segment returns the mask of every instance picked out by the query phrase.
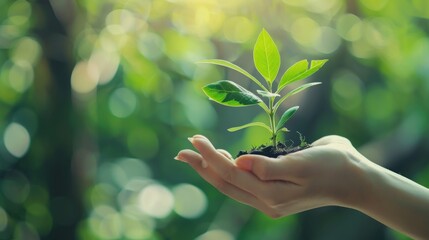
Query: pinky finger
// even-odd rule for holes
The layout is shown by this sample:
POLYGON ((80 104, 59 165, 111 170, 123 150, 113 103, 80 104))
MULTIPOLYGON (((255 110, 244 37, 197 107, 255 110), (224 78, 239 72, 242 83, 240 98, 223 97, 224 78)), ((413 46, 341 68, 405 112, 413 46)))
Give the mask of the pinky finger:
POLYGON ((241 189, 230 183, 225 181, 213 171, 210 167, 206 168, 202 167, 201 161, 204 161, 200 154, 190 150, 184 150, 178 154, 178 158, 190 164, 192 168, 194 168, 201 177, 221 192, 226 195, 244 204, 251 206, 268 215, 272 217, 277 217, 278 215, 271 208, 256 197, 248 192, 241 189))

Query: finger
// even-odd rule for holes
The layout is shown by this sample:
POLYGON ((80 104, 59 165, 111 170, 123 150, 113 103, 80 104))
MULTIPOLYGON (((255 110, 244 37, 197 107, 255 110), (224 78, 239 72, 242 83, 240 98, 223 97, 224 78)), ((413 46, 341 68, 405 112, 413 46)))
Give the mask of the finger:
POLYGON ((319 146, 331 144, 335 143, 342 144, 351 145, 351 142, 346 138, 336 135, 331 135, 320 138, 311 144, 313 146, 319 146))
POLYGON ((273 210, 260 200, 256 197, 250 193, 243 190, 225 181, 214 172, 210 167, 204 169, 201 165, 201 162, 204 160, 201 155, 191 150, 182 150, 176 158, 181 161, 189 163, 193 169, 197 171, 200 176, 217 189, 224 194, 240 202, 253 207, 271 216, 276 216, 276 214, 273 210))
POLYGON ((234 159, 231 154, 227 151, 223 149, 217 149, 218 152, 222 154, 226 157, 232 160, 234 159))
POLYGON ((219 176, 225 181, 230 183, 246 191, 258 196, 266 196, 270 189, 267 189, 267 185, 265 185, 259 179, 249 172, 243 171, 235 166, 234 163, 222 154, 218 152, 207 138, 199 136, 197 136, 190 139, 190 140, 195 147, 201 154, 201 155, 208 163, 208 164, 213 170, 219 176))
POLYGON ((188 163, 192 165, 196 165, 199 164, 201 168, 207 168, 208 166, 207 162, 202 158, 201 158, 200 154, 188 149, 187 149, 180 151, 175 158, 176 160, 188 163))
POLYGON ((285 156, 278 158, 270 158, 265 156, 259 155, 246 154, 241 156, 236 159, 235 163, 237 167, 244 170, 249 171, 256 175, 259 179, 263 181, 278 180, 282 180, 290 182, 297 184, 297 172, 301 170, 302 167, 299 161, 290 156, 285 156))

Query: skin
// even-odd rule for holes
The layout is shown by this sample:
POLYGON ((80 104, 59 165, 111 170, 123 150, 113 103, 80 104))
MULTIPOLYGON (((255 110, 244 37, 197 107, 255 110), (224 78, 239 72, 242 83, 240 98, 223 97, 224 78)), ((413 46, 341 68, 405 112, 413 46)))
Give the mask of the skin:
POLYGON ((253 207, 273 218, 277 218, 319 207, 328 206, 341 206, 356 209, 390 227, 406 234, 415 239, 429 239, 429 189, 372 162, 359 153, 346 138, 335 136, 324 137, 314 142, 311 148, 277 158, 272 158, 256 155, 244 155, 234 160, 227 151, 215 148, 207 138, 201 135, 196 135, 189 139, 198 152, 188 149, 180 151, 175 159, 189 164, 204 179, 224 194, 240 202, 253 207))

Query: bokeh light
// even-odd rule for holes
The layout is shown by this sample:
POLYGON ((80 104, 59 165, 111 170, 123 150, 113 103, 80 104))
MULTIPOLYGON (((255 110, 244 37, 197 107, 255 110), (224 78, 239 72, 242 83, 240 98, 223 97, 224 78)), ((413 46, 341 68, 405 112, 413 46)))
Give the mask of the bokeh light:
POLYGON ((211 230, 196 238, 196 240, 220 240, 218 239, 227 240, 233 240, 235 239, 233 235, 230 233, 226 231, 218 229, 214 230, 211 230))
POLYGON ((93 210, 89 219, 89 225, 91 229, 99 238, 104 239, 119 239, 122 235, 122 227, 121 215, 113 208, 107 205, 97 205, 93 210))
POLYGON ((14 239, 36 240, 39 240, 40 238, 40 237, 35 227, 27 222, 18 222, 14 232, 14 239))
POLYGON ((363 99, 363 84, 359 77, 350 71, 344 70, 337 73, 332 80, 332 91, 333 89, 332 97, 332 101, 334 105, 338 110, 355 117, 361 117, 361 111, 359 111, 359 107, 361 107, 363 99))
POLYGON ((339 215, 336 208, 309 212, 304 215, 273 220, 224 196, 211 187, 188 166, 171 160, 180 149, 192 147, 185 138, 199 133, 209 136, 216 147, 226 149, 235 155, 236 151, 267 143, 269 136, 262 128, 250 128, 240 133, 228 133, 225 128, 253 121, 266 121, 255 108, 229 109, 209 102, 200 89, 203 85, 222 79, 235 81, 254 90, 254 85, 245 77, 231 69, 195 63, 199 60, 217 58, 229 60, 258 77, 252 58, 252 50, 258 33, 263 27, 272 35, 282 54, 280 76, 292 62, 303 59, 329 59, 325 67, 310 79, 324 83, 319 87, 288 99, 281 108, 297 105, 301 107, 298 115, 288 123, 292 132, 284 136, 288 144, 296 140, 294 131, 301 131, 310 142, 329 134, 340 134, 350 139, 356 147, 387 167, 410 178, 426 179, 429 174, 427 164, 428 148, 429 68, 428 1, 314 0, 245 1, 194 0, 58 1, 2 0, 0 4, 0 216, 0 239, 223 239, 342 239, 348 234, 357 239, 407 239, 368 218, 345 209, 339 215))
POLYGON ((100 75, 100 73, 93 62, 84 62, 86 61, 77 64, 74 68, 71 78, 71 83, 72 89, 76 92, 81 94, 85 94, 90 92, 94 90, 97 86, 100 75))
POLYGON ((158 184, 152 184, 145 187, 140 193, 138 197, 139 205, 140 210, 146 214, 152 217, 157 218, 164 218, 168 216, 172 212, 174 205, 174 197, 170 190, 162 185, 158 184))
POLYGON ((20 124, 12 122, 6 128, 4 132, 3 140, 6 148, 10 154, 17 158, 20 158, 26 154, 30 146, 31 142, 30 136, 28 132, 25 127, 20 124))
POLYGON ((5 210, 1 207, 0 208, 0 231, 2 231, 7 227, 8 221, 8 216, 5 210))
POLYGON ((135 109, 137 105, 137 99, 134 93, 128 89, 126 88, 119 88, 114 91, 110 97, 109 102, 109 106, 110 110, 114 116, 121 118, 123 118, 127 117, 132 114, 135 109))
POLYGON ((185 218, 197 218, 203 214, 207 207, 207 199, 204 193, 198 188, 190 184, 180 184, 171 189, 175 200, 175 205, 174 209, 177 214, 185 218))

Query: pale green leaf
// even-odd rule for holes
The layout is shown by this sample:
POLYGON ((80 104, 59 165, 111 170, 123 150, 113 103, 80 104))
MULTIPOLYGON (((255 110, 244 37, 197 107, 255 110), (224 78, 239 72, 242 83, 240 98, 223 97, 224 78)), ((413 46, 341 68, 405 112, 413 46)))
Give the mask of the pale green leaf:
POLYGON ((279 130, 286 133, 291 131, 288 130, 290 129, 288 129, 284 127, 279 130))
POLYGON ((279 86, 277 92, 280 92, 285 86, 289 84, 306 78, 310 76, 316 72, 323 67, 323 66, 328 60, 326 59, 322 59, 324 60, 312 60, 309 65, 308 60, 302 60, 297 62, 287 69, 280 81, 279 86))
POLYGON ((253 53, 254 63, 256 68, 259 72, 266 80, 270 84, 276 79, 280 66, 281 59, 280 58, 280 54, 277 47, 275 43, 267 31, 264 28, 259 35, 255 44, 253 53))
POLYGON ((286 110, 283 114, 278 123, 276 127, 276 132, 280 131, 284 126, 288 120, 292 117, 299 108, 299 106, 295 106, 286 110))
POLYGON ((261 90, 257 90, 257 93, 262 96, 265 97, 269 98, 276 97, 280 97, 280 95, 279 94, 266 91, 261 90))
POLYGON ((253 76, 245 70, 238 66, 228 61, 219 59, 205 59, 207 60, 202 60, 197 62, 197 63, 212 64, 221 66, 229 68, 234 70, 242 74, 250 79, 254 82, 260 87, 265 90, 267 90, 263 84, 253 76))
POLYGON ((246 128, 251 127, 262 127, 266 129, 271 132, 270 126, 269 128, 265 123, 259 122, 251 122, 253 123, 249 123, 241 126, 230 128, 229 127, 228 131, 233 132, 246 128))
POLYGON ((217 82, 209 84, 203 87, 204 93, 212 100, 216 102, 227 106, 236 107, 254 105, 263 101, 255 95, 241 86, 231 81, 226 80, 222 80, 217 82))

